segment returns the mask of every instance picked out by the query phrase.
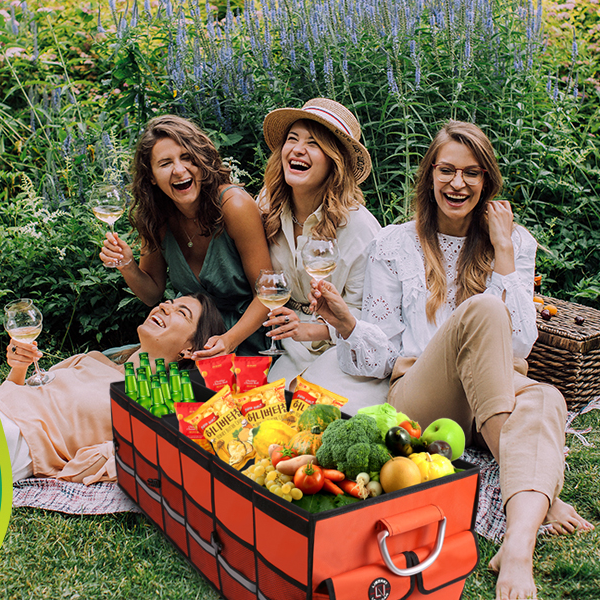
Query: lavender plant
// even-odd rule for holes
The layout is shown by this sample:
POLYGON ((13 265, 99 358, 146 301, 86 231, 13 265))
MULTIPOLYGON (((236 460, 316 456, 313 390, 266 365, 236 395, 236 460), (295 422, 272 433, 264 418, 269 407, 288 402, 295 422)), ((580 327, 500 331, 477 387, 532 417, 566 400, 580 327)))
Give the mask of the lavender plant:
MULTIPOLYGON (((598 95, 587 67, 590 45, 579 36, 575 17, 563 37, 544 13, 541 0, 273 0, 212 4, 191 0, 102 1, 93 8, 65 0, 66 11, 52 1, 0 2, 0 224, 27 228, 37 216, 12 223, 10 202, 26 191, 26 174, 43 209, 78 216, 84 214, 87 190, 108 166, 124 172, 137 136, 150 116, 169 111, 198 120, 224 154, 249 175, 245 180, 251 192, 258 193, 268 152, 262 137, 262 121, 267 112, 280 106, 300 106, 310 97, 327 96, 342 102, 358 116, 374 164, 373 173, 363 186, 368 206, 383 224, 410 218, 410 192, 416 166, 440 123, 449 118, 474 121, 486 130, 498 151, 505 180, 504 196, 512 201, 518 219, 529 227, 549 252, 540 251, 539 268, 545 275, 546 292, 598 305, 600 294, 600 221, 597 184, 600 151, 598 95), (555 53, 557 46, 565 49, 559 61, 555 53)), ((49 288, 59 304, 75 301, 84 321, 74 322, 69 335, 77 342, 97 343, 92 330, 104 331, 106 324, 97 310, 98 297, 113 298, 127 316, 137 305, 118 278, 95 279, 96 248, 87 237, 66 227, 70 218, 60 218, 53 227, 76 237, 86 251, 59 257, 43 236, 28 246, 30 270, 49 277, 33 292, 43 297, 49 288), (70 294, 80 277, 80 295, 70 294), (69 277, 60 276, 70 263, 69 277)), ((16 269, 5 269, 0 276, 0 289, 26 291, 16 269)), ((9 247, 18 254, 18 234, 9 247)))

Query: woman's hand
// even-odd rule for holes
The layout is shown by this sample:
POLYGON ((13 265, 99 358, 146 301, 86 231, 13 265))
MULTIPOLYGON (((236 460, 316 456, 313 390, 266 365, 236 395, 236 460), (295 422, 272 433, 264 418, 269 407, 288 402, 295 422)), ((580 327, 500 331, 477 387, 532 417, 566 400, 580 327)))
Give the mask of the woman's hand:
POLYGON ((38 350, 36 342, 30 343, 21 342, 11 339, 6 351, 7 357, 7 362, 12 369, 7 379, 8 380, 20 385, 24 385, 26 375, 28 368, 35 360, 38 360, 44 355, 38 350))
POLYGON ((285 307, 278 307, 268 313, 268 320, 263 323, 263 327, 274 328, 268 332, 267 336, 278 340, 287 338, 291 338, 297 341, 306 341, 304 337, 301 337, 302 327, 299 317, 295 311, 285 307))
POLYGON ((217 336, 213 336, 208 339, 203 350, 197 350, 193 352, 190 358, 195 361, 200 359, 229 354, 233 352, 235 349, 228 341, 227 334, 217 336))
POLYGON ((117 233, 109 232, 106 233, 106 238, 99 256, 103 263, 112 263, 119 260, 122 264, 116 268, 120 270, 129 264, 133 261, 133 253, 129 245, 118 237, 117 233))
POLYGON ((333 284, 324 280, 318 282, 311 280, 311 305, 316 304, 316 312, 338 331, 338 332, 345 340, 351 334, 356 324, 356 320, 343 298, 333 284))
POLYGON ((513 220, 513 215, 510 202, 497 200, 487 203, 487 219, 488 223, 490 240, 494 249, 494 270, 501 275, 507 275, 511 273, 515 270, 514 259, 514 251, 512 242, 513 220))

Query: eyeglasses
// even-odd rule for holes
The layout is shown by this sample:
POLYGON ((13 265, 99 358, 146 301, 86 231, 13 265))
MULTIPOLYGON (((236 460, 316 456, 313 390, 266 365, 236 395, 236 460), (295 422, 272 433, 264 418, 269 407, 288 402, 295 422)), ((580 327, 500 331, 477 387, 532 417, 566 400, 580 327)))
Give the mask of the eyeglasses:
POLYGON ((486 170, 479 167, 469 167, 465 169, 456 169, 453 165, 445 164, 433 164, 434 174, 437 180, 443 183, 447 183, 453 180, 456 176, 457 172, 461 172, 462 178, 465 184, 470 185, 478 185, 482 180, 486 170))

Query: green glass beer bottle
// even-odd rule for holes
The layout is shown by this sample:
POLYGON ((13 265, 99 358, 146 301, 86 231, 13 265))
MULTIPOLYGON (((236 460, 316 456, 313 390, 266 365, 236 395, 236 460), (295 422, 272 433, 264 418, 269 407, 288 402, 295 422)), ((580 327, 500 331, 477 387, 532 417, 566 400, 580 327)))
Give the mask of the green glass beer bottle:
POLYGON ((169 381, 171 393, 171 399, 175 402, 182 402, 182 394, 181 377, 179 373, 178 364, 175 362, 169 364, 169 381))
POLYGON ((163 358, 157 358, 155 361, 155 366, 156 374, 159 374, 163 372, 167 373, 166 372, 165 359, 163 358))
POLYGON ((126 369, 125 374, 125 394, 135 401, 138 399, 138 388, 135 373, 132 369, 126 369))
POLYGON ((174 403, 171 396, 171 392, 168 378, 166 372, 160 372, 160 383, 161 389, 163 396, 164 401, 167 407, 171 413, 175 412, 174 403))
POLYGON ((144 367, 145 369, 148 382, 152 381, 151 380, 152 372, 148 353, 144 352, 145 353, 140 353, 139 357, 140 363, 140 367, 144 367))
POLYGON ((181 378, 182 394, 183 402, 194 402, 194 394, 192 386, 189 375, 189 371, 183 370, 181 372, 181 378))
POLYGON ((152 401, 150 389, 150 385, 146 375, 146 371, 144 367, 140 367, 137 372, 138 392, 138 401, 142 406, 148 410, 150 410, 152 403, 152 401))
POLYGON ((152 396, 152 403, 150 411, 153 415, 157 417, 161 417, 169 413, 169 408, 165 405, 161 389, 160 383, 158 377, 155 375, 153 376, 151 392, 152 396))

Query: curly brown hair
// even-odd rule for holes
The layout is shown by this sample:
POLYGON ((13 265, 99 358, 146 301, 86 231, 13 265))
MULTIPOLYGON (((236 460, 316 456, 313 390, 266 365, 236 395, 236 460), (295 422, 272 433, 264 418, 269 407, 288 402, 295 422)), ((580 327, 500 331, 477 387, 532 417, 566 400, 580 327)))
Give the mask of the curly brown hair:
POLYGON ((158 140, 166 138, 172 139, 190 154, 193 164, 202 171, 201 200, 196 217, 202 235, 210 235, 214 232, 219 233, 223 227, 223 215, 218 191, 221 186, 231 182, 230 169, 225 166, 215 146, 204 132, 192 122, 181 117, 173 115, 164 115, 151 119, 147 124, 138 142, 132 166, 133 176, 132 190, 133 200, 128 219, 143 241, 145 251, 152 252, 160 248, 160 231, 170 216, 175 215, 177 210, 172 200, 157 186, 152 184, 152 174, 151 159, 153 147, 158 140))
POLYGON ((486 205, 495 198, 502 188, 502 179, 490 140, 480 128, 471 123, 449 120, 437 134, 419 165, 413 201, 417 231, 425 257, 426 280, 430 293, 426 306, 427 319, 431 322, 435 322, 435 314, 446 300, 447 288, 442 254, 438 240, 438 218, 437 203, 431 200, 433 181, 433 168, 439 149, 448 142, 454 141, 467 146, 477 160, 480 166, 486 170, 482 192, 478 205, 474 208, 473 215, 457 265, 457 305, 471 296, 484 291, 494 255, 485 216, 486 205))
MULTIPOLYGON (((345 224, 349 211, 364 203, 363 193, 356 182, 350 157, 344 147, 327 128, 311 120, 301 120, 321 149, 332 161, 331 171, 322 188, 322 216, 319 222, 314 228, 314 233, 321 237, 336 238, 336 229, 345 224)), ((292 207, 292 189, 285 181, 281 156, 281 152, 287 138, 287 132, 280 145, 274 149, 268 161, 265 171, 263 196, 260 200, 268 207, 264 219, 265 230, 268 243, 272 244, 281 228, 281 214, 285 205, 292 207)))

